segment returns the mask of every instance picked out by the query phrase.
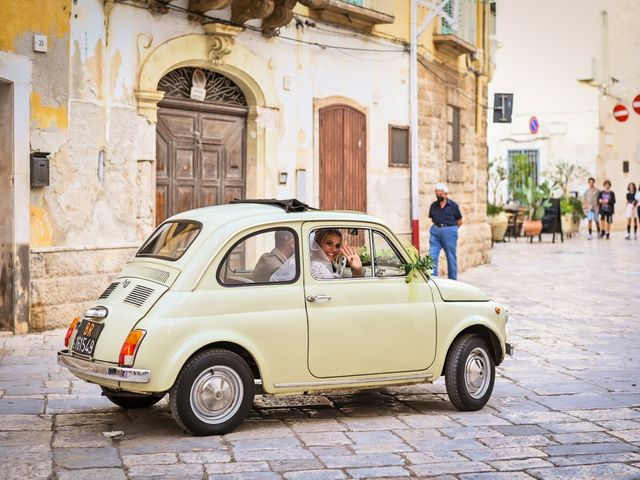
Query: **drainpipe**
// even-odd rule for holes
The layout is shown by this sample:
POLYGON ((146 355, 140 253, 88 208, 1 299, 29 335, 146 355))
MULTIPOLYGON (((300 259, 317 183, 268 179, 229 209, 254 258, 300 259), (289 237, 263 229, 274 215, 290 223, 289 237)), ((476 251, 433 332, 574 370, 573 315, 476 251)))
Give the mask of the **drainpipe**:
POLYGON ((419 206, 418 172, 419 168, 418 141, 418 90, 417 59, 417 4, 419 0, 411 0, 410 25, 410 122, 411 147, 410 149, 411 167, 411 177, 410 181, 411 195, 411 217, 412 243, 417 250, 420 250, 419 206))
POLYGON ((419 206, 419 166, 418 143, 418 84, 417 61, 417 45, 419 37, 436 16, 440 14, 445 6, 450 0, 411 0, 410 25, 410 106, 411 160, 411 214, 412 244, 419 250, 420 229, 419 222, 420 217, 419 206), (425 6, 433 8, 418 28, 417 6, 425 6))

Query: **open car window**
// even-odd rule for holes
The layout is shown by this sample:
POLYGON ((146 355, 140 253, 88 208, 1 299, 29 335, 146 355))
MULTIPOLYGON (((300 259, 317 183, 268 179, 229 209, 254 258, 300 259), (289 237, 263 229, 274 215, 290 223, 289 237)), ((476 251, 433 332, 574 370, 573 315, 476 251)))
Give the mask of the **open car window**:
POLYGON ((273 228, 248 235, 233 245, 226 253, 217 273, 219 283, 226 286, 258 285, 286 283, 293 283, 299 278, 299 246, 298 237, 292 229, 284 228, 273 228))
POLYGON ((143 245, 137 253, 135 257, 150 257, 174 261, 180 258, 187 250, 201 231, 202 226, 199 222, 187 221, 171 221, 164 223, 157 228, 143 245))
POLYGON ((406 272, 401 266, 404 262, 394 247, 385 236, 375 230, 373 233, 374 253, 375 277, 405 276, 406 272))
POLYGON ((311 230, 309 241, 309 250, 310 272, 312 277, 318 280, 329 280, 351 278, 363 278, 372 277, 370 246, 370 230, 365 228, 354 228, 322 227, 311 230), (343 246, 348 246, 354 249, 359 258, 362 267, 359 273, 353 271, 344 255, 343 246), (322 245, 327 242, 333 246, 329 248, 322 245))

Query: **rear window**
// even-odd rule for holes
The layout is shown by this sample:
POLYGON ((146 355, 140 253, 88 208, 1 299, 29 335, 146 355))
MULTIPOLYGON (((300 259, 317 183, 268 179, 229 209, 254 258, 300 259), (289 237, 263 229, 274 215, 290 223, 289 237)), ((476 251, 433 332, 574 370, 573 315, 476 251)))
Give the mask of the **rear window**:
POLYGON ((174 261, 180 258, 186 251, 198 235, 201 230, 202 225, 198 222, 186 221, 173 221, 164 223, 157 228, 136 254, 136 257, 150 257, 164 259, 174 261))

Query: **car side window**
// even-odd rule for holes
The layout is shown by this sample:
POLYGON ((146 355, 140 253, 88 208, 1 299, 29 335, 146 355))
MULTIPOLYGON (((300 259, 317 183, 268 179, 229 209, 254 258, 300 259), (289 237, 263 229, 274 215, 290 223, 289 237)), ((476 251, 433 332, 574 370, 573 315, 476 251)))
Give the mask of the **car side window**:
POLYGON ((328 280, 346 278, 357 278, 372 277, 370 247, 370 229, 353 228, 323 227, 312 230, 310 234, 309 243, 310 269, 311 275, 317 280, 328 280))
POLYGON ((374 263, 375 273, 375 277, 405 276, 406 272, 401 266, 404 262, 394 247, 383 234, 374 230, 373 235, 374 263))
POLYGON ((220 284, 227 286, 238 286, 247 285, 289 283, 295 282, 299 275, 299 244, 297 234, 290 228, 275 228, 251 234, 235 243, 226 254, 223 261, 218 269, 217 277, 220 284))

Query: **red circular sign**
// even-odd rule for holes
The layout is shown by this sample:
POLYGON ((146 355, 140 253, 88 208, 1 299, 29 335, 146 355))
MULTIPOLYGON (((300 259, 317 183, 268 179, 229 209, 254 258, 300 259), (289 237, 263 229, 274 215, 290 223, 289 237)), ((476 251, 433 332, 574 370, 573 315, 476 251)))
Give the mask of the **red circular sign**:
POLYGON ((635 112, 640 115, 640 94, 634 98, 632 102, 632 106, 635 112))
POLYGON ((628 110, 624 105, 618 104, 614 107, 613 111, 613 115, 616 120, 620 122, 624 122, 628 119, 629 115, 629 111, 628 110))
POLYGON ((531 134, 537 134, 539 130, 540 126, 539 122, 536 116, 532 116, 529 121, 529 129, 531 134))

